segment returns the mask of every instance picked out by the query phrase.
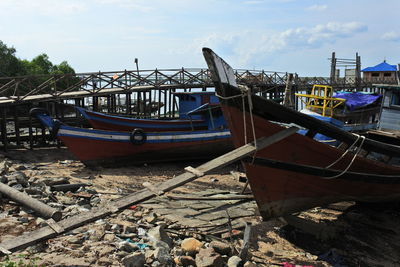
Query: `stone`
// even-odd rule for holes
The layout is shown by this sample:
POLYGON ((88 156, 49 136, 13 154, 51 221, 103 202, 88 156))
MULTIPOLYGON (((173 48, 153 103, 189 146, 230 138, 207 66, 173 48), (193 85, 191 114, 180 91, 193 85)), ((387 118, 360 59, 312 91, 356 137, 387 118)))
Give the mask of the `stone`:
POLYGON ((47 178, 42 180, 43 183, 48 186, 59 185, 64 184, 68 184, 70 183, 68 178, 64 177, 53 177, 51 178, 47 178))
POLYGON ((96 197, 92 197, 90 200, 90 205, 93 207, 99 205, 101 203, 101 199, 99 197, 95 196, 96 197))
POLYGON ((200 250, 204 243, 194 238, 187 238, 182 241, 181 246, 182 250, 189 255, 195 255, 200 250))
POLYGON ((224 266, 224 262, 220 254, 216 253, 213 248, 202 248, 196 256, 195 260, 196 264, 197 267, 220 267, 224 266))
POLYGON ((0 173, 1 175, 5 174, 9 171, 9 167, 13 164, 12 163, 6 160, 4 160, 0 162, 0 173))
POLYGON ((169 247, 173 247, 172 246, 173 241, 172 240, 165 231, 164 228, 165 228, 165 224, 162 224, 158 226, 150 229, 147 234, 153 244, 154 243, 157 241, 162 241, 168 244, 169 247))
POLYGON ((213 241, 211 242, 210 242, 209 246, 213 248, 216 252, 222 255, 231 255, 232 251, 231 245, 225 242, 217 241, 213 241))
POLYGON ((238 229, 233 229, 230 234, 229 232, 228 232, 221 234, 221 238, 226 239, 230 238, 231 235, 234 238, 243 238, 243 231, 237 230, 238 229))
POLYGON ((139 249, 138 248, 135 244, 133 244, 127 241, 122 241, 117 244, 117 248, 120 250, 122 250, 128 252, 133 252, 139 249))
POLYGON ((24 188, 23 185, 19 184, 13 184, 11 187, 19 191, 23 192, 24 188))
POLYGON ((22 165, 18 165, 13 168, 17 171, 25 170, 28 168, 26 166, 22 165))
POLYGON ((152 212, 153 213, 151 213, 143 218, 146 222, 150 223, 154 223, 157 219, 157 215, 156 214, 152 212))
POLYGON ((112 264, 112 260, 106 257, 102 257, 98 259, 97 264, 100 265, 104 266, 108 266, 112 264))
POLYGON ((156 259, 162 264, 166 264, 171 262, 172 260, 172 259, 169 253, 169 247, 168 249, 164 247, 159 247, 154 250, 154 255, 155 259, 156 259))
POLYGON ((242 259, 239 257, 237 256, 233 256, 229 258, 227 264, 228 267, 242 267, 243 265, 242 259))
POLYGON ((145 262, 145 256, 143 253, 139 252, 136 252, 134 253, 124 257, 122 260, 122 262, 123 266, 128 267, 140 267, 144 266, 145 262))
POLYGON ((249 261, 248 261, 242 266, 247 267, 257 267, 258 265, 249 261))
POLYGON ((71 244, 82 244, 84 242, 85 238, 83 234, 77 234, 79 235, 69 236, 66 241, 71 244))
POLYGON ((104 235, 103 239, 104 241, 108 241, 110 242, 114 241, 116 237, 115 234, 112 234, 108 233, 104 235))
POLYGON ((8 183, 8 178, 5 176, 0 176, 0 182, 5 184, 8 183))
POLYGON ((181 266, 195 266, 196 264, 195 259, 193 257, 189 256, 177 256, 179 257, 175 257, 174 260, 175 264, 181 266))
POLYGON ((98 255, 101 257, 106 256, 112 254, 115 250, 115 248, 110 246, 102 246, 98 251, 98 255))
POLYGON ((28 185, 28 181, 27 177, 23 172, 17 171, 7 176, 8 180, 8 184, 11 186, 15 184, 21 184, 22 186, 27 187, 28 185))

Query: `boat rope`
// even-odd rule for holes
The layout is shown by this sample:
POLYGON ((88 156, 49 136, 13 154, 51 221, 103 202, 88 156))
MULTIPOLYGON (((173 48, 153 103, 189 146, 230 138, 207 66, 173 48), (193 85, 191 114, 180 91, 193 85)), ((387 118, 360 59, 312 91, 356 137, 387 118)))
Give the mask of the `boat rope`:
POLYGON ((361 136, 357 134, 353 134, 357 136, 357 138, 351 145, 351 146, 346 149, 346 150, 339 158, 329 165, 325 167, 327 169, 332 167, 333 166, 346 156, 353 148, 359 140, 361 137, 361 136))
MULTIPOLYGON (((252 128, 252 131, 254 143, 255 148, 257 149, 257 141, 255 131, 255 127, 253 115, 253 104, 251 96, 251 91, 249 87, 242 85, 238 85, 238 87, 241 91, 241 94, 239 94, 227 97, 222 96, 215 92, 215 95, 219 98, 226 100, 242 97, 243 120, 244 130, 244 141, 246 145, 248 143, 247 136, 247 125, 246 121, 245 102, 245 98, 247 94, 248 101, 248 105, 250 116, 250 120, 252 128)), ((255 152, 254 157, 256 156, 255 152)))
POLYGON ((334 179, 339 177, 346 173, 350 168, 354 162, 357 156, 360 152, 364 143, 365 139, 366 139, 365 136, 361 136, 357 134, 355 134, 357 137, 356 141, 343 153, 341 157, 331 164, 324 168, 326 169, 330 168, 342 159, 344 158, 344 157, 352 148, 358 141, 360 138, 361 140, 360 144, 353 156, 352 159, 346 168, 340 173, 336 175, 328 177, 321 177, 324 179, 334 179))

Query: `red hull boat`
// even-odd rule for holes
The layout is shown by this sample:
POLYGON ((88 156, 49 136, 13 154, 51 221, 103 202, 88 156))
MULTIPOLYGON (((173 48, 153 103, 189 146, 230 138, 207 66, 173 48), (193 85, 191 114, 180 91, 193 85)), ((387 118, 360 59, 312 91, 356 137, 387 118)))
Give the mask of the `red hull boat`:
POLYGON ((88 121, 93 128, 97 129, 117 131, 131 131, 136 128, 140 128, 146 131, 155 131, 159 132, 164 131, 182 131, 199 130, 203 130, 207 129, 207 121, 199 119, 194 120, 184 119, 171 120, 151 119, 139 119, 117 116, 110 115, 98 112, 90 111, 79 107, 75 107, 88 121))
POLYGON ((400 147, 374 141, 342 130, 332 125, 280 105, 272 101, 250 94, 249 89, 239 88, 235 80, 232 68, 208 48, 204 48, 203 52, 211 73, 217 92, 221 99, 222 109, 232 135, 234 145, 238 147, 263 137, 268 137, 285 130, 288 125, 295 125, 306 130, 307 134, 303 135, 296 133, 266 148, 258 150, 254 156, 243 161, 250 184, 261 213, 264 219, 282 216, 314 207, 330 203, 347 200, 371 202, 400 200, 400 167, 388 163, 389 159, 400 156, 400 147), (312 138, 319 133, 341 141, 341 146, 335 147, 321 143, 312 138))
POLYGON ((211 130, 187 131, 153 132, 147 132, 142 129, 136 129, 131 132, 98 130, 73 127, 62 124, 58 121, 50 117, 44 109, 37 108, 30 111, 31 115, 35 116, 44 126, 48 128, 52 135, 56 137, 63 142, 74 155, 78 159, 88 166, 93 166, 116 167, 124 165, 135 165, 144 163, 204 159, 216 157, 232 149, 232 144, 229 130, 222 127, 211 130))

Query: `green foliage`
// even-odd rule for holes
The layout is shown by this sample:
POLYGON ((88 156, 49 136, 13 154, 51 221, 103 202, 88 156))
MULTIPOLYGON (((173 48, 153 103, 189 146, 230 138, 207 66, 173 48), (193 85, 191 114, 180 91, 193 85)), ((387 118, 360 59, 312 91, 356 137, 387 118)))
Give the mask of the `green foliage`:
MULTIPOLYGON (((74 69, 69 65, 67 61, 63 61, 58 65, 54 65, 50 60, 47 54, 43 53, 30 60, 21 60, 15 56, 16 49, 12 47, 7 47, 7 45, 0 41, 0 77, 9 77, 25 75, 43 75, 45 76, 34 77, 29 79, 29 86, 21 86, 18 92, 19 95, 23 95, 27 93, 32 89, 29 88, 34 88, 40 85, 49 79, 49 75, 75 74, 74 69)), ((40 93, 47 93, 53 90, 63 90, 80 81, 78 77, 72 76, 68 76, 44 87, 40 93)), ((0 81, 0 86, 3 84, 8 82, 8 78, 0 81)), ((14 92, 8 92, 11 94, 14 92)))
POLYGON ((28 259, 23 255, 18 255, 18 258, 20 258, 16 260, 12 260, 8 257, 2 262, 0 262, 0 267, 43 267, 46 265, 39 265, 35 262, 37 262, 38 258, 28 259))
POLYGON ((15 55, 16 51, 15 48, 11 47, 12 48, 6 46, 1 40, 0 42, 0 76, 14 76, 23 75, 25 74, 25 70, 22 63, 15 55))
POLYGON ((7 77, 26 75, 54 74, 75 74, 74 70, 65 60, 58 65, 54 65, 49 59, 48 55, 44 53, 37 56, 30 61, 28 60, 21 60, 15 56, 16 49, 12 47, 8 47, 0 40, 0 76, 7 77))

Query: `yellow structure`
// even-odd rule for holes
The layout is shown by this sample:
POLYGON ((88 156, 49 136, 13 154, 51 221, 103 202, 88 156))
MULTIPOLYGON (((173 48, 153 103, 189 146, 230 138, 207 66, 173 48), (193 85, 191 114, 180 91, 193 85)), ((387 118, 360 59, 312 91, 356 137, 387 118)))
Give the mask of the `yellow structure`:
POLYGON ((326 117, 333 117, 334 109, 346 101, 346 99, 340 98, 333 98, 333 89, 331 86, 323 85, 313 85, 312 89, 311 94, 302 94, 296 93, 295 95, 305 104, 307 109, 318 113, 326 117))

